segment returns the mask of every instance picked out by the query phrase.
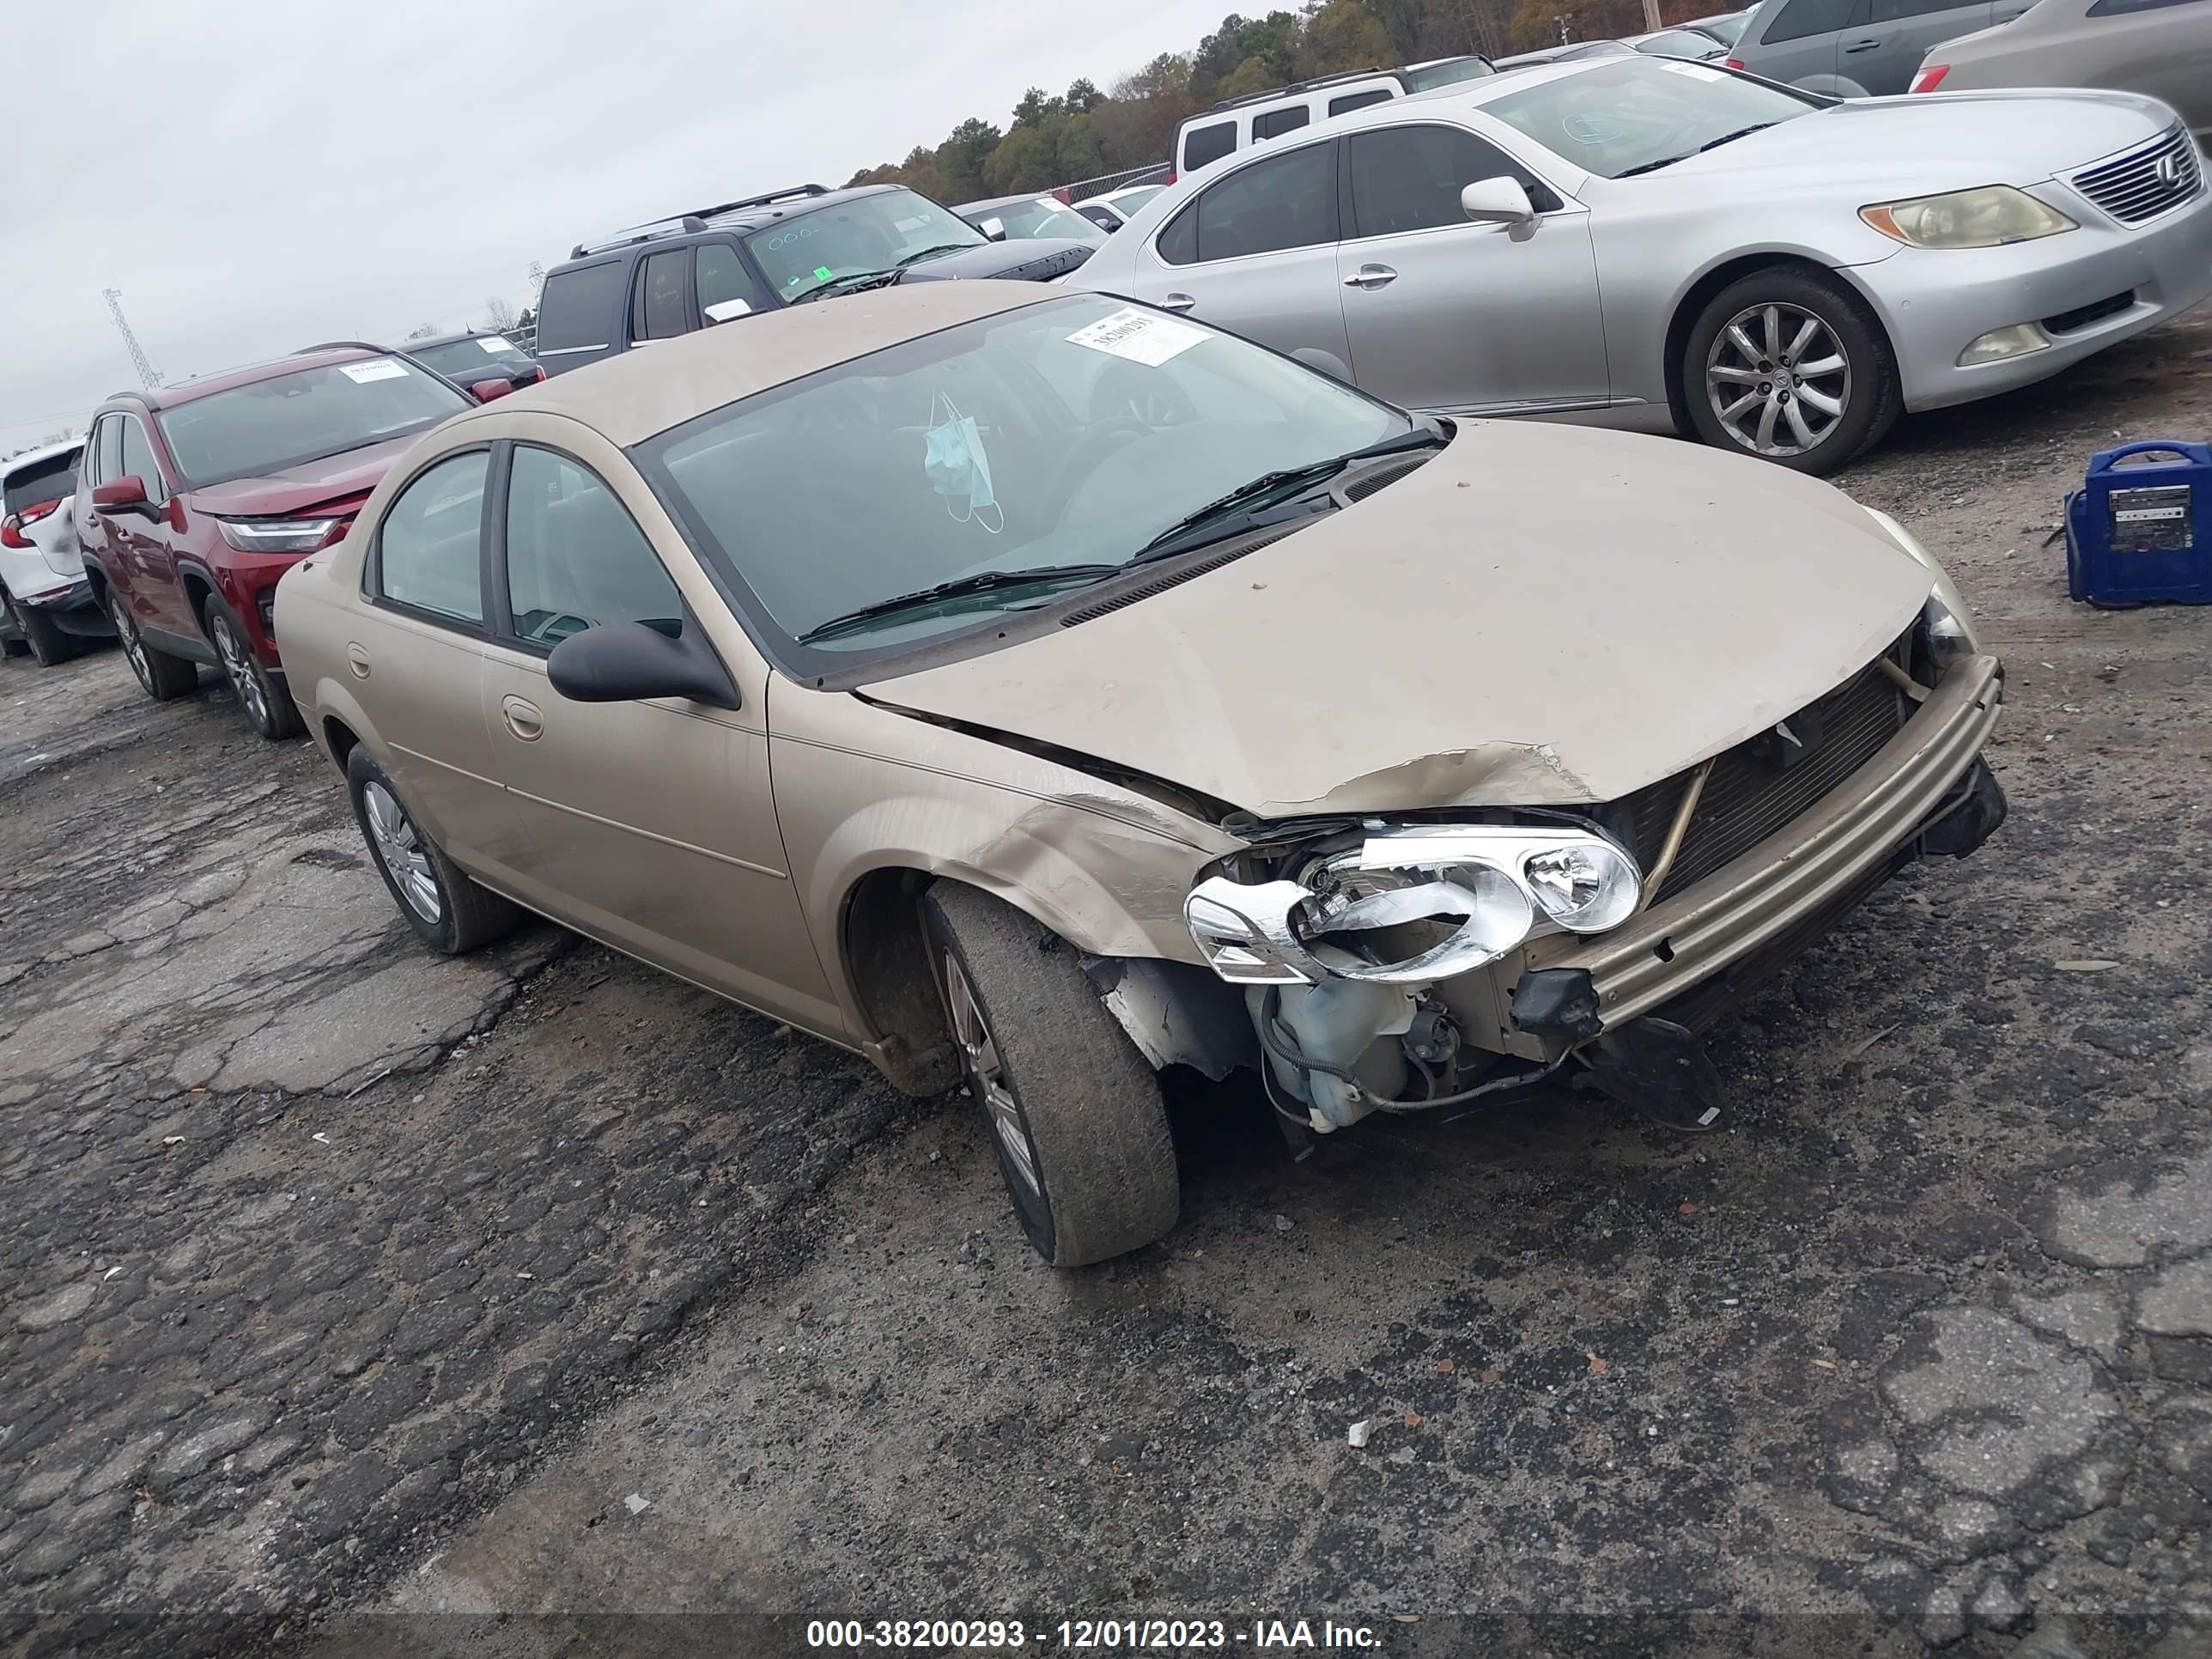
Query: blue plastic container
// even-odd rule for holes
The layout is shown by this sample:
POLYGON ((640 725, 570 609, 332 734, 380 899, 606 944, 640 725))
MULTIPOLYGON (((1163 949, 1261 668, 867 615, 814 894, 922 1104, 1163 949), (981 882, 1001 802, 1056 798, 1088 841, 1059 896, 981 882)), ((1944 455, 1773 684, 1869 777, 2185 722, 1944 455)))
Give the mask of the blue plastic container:
POLYGON ((2066 533, 2069 592, 2073 599, 2106 608, 2128 608, 2154 603, 2212 604, 2212 445, 2148 440, 2094 454, 2082 488, 2066 498, 2066 533), (2166 453, 2179 459, 2120 467, 2122 459, 2146 453, 2166 453))

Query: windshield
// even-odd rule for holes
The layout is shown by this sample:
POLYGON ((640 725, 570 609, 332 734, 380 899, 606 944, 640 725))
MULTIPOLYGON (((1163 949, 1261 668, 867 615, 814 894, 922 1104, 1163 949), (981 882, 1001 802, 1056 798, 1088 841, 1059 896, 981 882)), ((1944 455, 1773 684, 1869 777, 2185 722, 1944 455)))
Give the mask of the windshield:
POLYGON ((969 222, 980 226, 982 221, 996 217, 1002 224, 1007 239, 1064 238, 1103 244, 1105 234, 1089 220, 1050 198, 1024 200, 974 210, 969 222))
POLYGON ((1493 67, 1480 56, 1467 56, 1421 65, 1402 71, 1401 77, 1408 94, 1424 92, 1495 74, 1493 67))
POLYGON ((1717 40, 1695 30, 1678 29, 1644 37, 1634 42, 1636 49, 1648 55, 1681 60, 1697 61, 1723 55, 1726 49, 1717 40))
POLYGON ((300 370, 201 398, 163 410, 158 419, 188 485, 201 486, 271 473, 295 465, 420 431, 474 404, 438 379, 393 357, 379 357, 300 370))
POLYGON ((1158 185, 1135 186, 1111 193, 1101 198, 1126 216, 1133 216, 1144 205, 1158 194, 1166 186, 1158 185))
POLYGON ((1727 46, 1734 46, 1740 39, 1751 15, 1750 11, 1741 11, 1695 21, 1687 26, 1711 35, 1727 46))
POLYGON ((665 478, 694 539, 792 643, 874 603, 988 573, 1054 569, 1063 574, 1028 587, 1006 586, 870 619, 786 653, 806 672, 824 672, 858 653, 905 647, 1044 599, 1128 561, 1180 521, 1266 474, 1305 467, 1415 429, 1403 415, 1301 365, 1213 329, 1098 295, 1062 298, 933 332, 716 410, 639 447, 640 461, 665 478))
POLYGON ((486 368, 503 373, 530 368, 533 360, 502 337, 492 336, 421 348, 402 348, 429 368, 465 386, 478 378, 486 368))
POLYGON ((892 270, 938 251, 951 251, 984 243, 980 233, 944 208, 910 191, 897 189, 788 216, 745 236, 746 246, 781 299, 787 303, 843 276, 892 270))
POLYGON ((1486 100, 1481 108, 1572 163, 1610 179, 1696 154, 1702 147, 1751 128, 1802 116, 1818 106, 1810 98, 1705 65, 1625 55, 1568 76, 1486 100))

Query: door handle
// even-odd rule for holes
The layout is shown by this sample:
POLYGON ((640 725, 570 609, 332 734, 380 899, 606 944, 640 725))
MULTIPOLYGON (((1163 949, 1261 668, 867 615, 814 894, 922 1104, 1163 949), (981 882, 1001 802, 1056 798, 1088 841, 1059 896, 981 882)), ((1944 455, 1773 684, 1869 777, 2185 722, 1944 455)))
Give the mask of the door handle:
POLYGON ((1379 289, 1395 280, 1398 274, 1394 269, 1382 264, 1370 263, 1362 264, 1356 273, 1342 279, 1344 286, 1370 291, 1379 289))
POLYGON ((1841 50, 1846 53, 1856 53, 1875 49, 1886 43, 1881 40, 1875 37, 1847 43, 1841 50))
POLYGON ((544 729, 543 715, 537 707, 520 697, 510 695, 502 698, 501 709, 507 727, 517 738, 526 742, 536 741, 542 736, 544 729))
POLYGON ((1186 313, 1194 308, 1196 301, 1194 296, 1183 293, 1176 292, 1167 294, 1159 302, 1160 309, 1176 313, 1186 313))
POLYGON ((362 646, 356 642, 349 642, 346 647, 346 654, 350 672, 357 678, 364 680, 370 677, 371 668, 369 657, 362 646))

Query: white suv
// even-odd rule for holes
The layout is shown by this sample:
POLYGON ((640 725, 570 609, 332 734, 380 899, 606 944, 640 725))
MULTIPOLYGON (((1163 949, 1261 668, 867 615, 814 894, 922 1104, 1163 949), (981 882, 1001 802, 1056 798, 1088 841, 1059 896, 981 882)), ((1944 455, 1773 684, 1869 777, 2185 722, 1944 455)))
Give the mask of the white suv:
POLYGON ((1168 183, 1248 146, 1367 105, 1430 90, 1496 73, 1490 60, 1476 54, 1428 61, 1396 69, 1364 70, 1321 77, 1216 104, 1203 114, 1187 118, 1177 130, 1173 152, 1173 170, 1168 183))
POLYGON ((41 665, 52 665, 75 654, 80 637, 106 637, 112 632, 92 593, 80 550, 72 507, 83 444, 73 440, 0 460, 0 647, 8 655, 33 654, 41 665))

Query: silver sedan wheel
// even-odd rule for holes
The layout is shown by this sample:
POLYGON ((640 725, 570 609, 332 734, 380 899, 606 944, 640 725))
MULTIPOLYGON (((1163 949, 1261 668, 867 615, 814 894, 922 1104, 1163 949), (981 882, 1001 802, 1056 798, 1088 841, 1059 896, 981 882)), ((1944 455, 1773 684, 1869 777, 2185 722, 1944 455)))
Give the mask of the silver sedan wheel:
POLYGON ((425 922, 436 925, 442 909, 436 878, 422 838, 395 797, 380 782, 370 781, 362 787, 363 805, 377 854, 406 904, 425 922))
POLYGON ((269 719, 267 698, 259 678, 252 664, 244 644, 226 617, 219 614, 210 618, 210 630, 223 669, 247 713, 257 727, 267 726, 269 719))
POLYGON ((974 1094, 984 1107, 1009 1167, 1031 1194, 1042 1197, 1033 1150, 1016 1100, 1005 1079, 1001 1061, 981 1010, 958 957, 949 950, 943 952, 945 983, 956 1040, 961 1048, 974 1094))
POLYGON ((1848 411, 1852 393, 1850 363, 1830 324, 1811 311, 1788 303, 1765 302, 1746 308, 1729 321, 1715 337, 1704 370, 1706 394, 1721 424, 1741 447, 1764 456, 1805 454, 1826 440, 1848 411))

